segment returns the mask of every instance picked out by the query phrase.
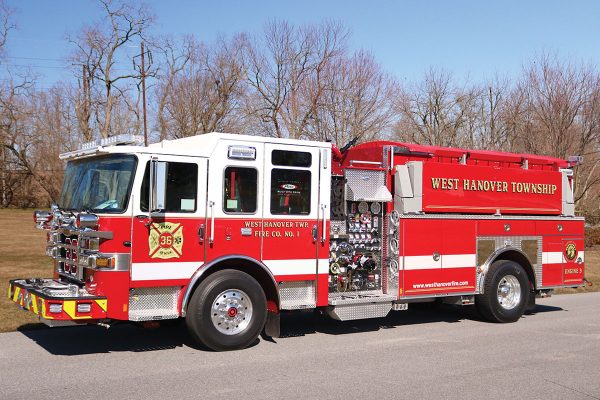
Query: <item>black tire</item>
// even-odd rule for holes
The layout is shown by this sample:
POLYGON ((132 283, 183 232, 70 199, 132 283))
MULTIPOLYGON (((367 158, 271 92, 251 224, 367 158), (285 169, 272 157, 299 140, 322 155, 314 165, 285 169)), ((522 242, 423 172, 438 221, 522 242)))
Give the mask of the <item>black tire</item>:
POLYGON ((222 270, 211 275, 196 288, 189 302, 186 315, 186 324, 191 335, 196 341, 215 351, 222 351, 242 349, 247 347, 255 341, 261 332, 266 320, 266 298, 263 290, 256 280, 246 273, 235 270, 222 270), (244 314, 250 304, 250 317, 247 321, 244 314), (234 308, 229 301, 240 301, 234 308), (236 309, 232 317, 229 312, 232 308, 236 309), (228 298, 219 305, 219 299, 228 298), (214 321, 220 317, 223 323, 214 321), (227 315, 222 313, 227 307, 227 315), (212 310, 214 304, 216 309, 212 310))
POLYGON ((493 262, 486 275, 484 285, 484 293, 476 296, 476 307, 480 314, 486 319, 492 322, 507 323, 516 321, 523 315, 529 300, 529 281, 526 273, 522 266, 512 261, 506 260, 500 260, 493 262), (516 296, 517 291, 520 293, 516 296))

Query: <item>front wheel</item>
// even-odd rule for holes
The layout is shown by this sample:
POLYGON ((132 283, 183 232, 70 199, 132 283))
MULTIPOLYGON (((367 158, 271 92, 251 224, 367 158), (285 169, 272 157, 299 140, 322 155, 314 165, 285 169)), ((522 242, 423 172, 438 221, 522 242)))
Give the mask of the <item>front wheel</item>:
POLYGON ((188 329, 195 340, 216 351, 232 350, 245 348, 255 341, 264 326, 266 318, 266 298, 261 286, 249 275, 243 272, 235 270, 224 270, 212 274, 196 288, 188 306, 186 321, 188 329))
POLYGON ((485 277, 484 289, 484 293, 476 296, 476 306, 481 315, 490 321, 503 323, 516 321, 522 316, 529 301, 529 283, 527 275, 522 266, 512 261, 506 260, 498 260, 491 265, 485 277))

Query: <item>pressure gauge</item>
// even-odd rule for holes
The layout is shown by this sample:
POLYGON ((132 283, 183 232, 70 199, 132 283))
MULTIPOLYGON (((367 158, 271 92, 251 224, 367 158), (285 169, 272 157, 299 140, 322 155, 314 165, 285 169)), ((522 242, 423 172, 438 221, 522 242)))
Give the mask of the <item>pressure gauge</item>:
POLYGON ((369 211, 369 207, 367 203, 363 201, 358 204, 358 212, 362 214, 363 214, 369 211))
POLYGON ((381 211, 381 204, 378 202, 373 202, 371 205, 371 212, 374 214, 379 214, 381 211))

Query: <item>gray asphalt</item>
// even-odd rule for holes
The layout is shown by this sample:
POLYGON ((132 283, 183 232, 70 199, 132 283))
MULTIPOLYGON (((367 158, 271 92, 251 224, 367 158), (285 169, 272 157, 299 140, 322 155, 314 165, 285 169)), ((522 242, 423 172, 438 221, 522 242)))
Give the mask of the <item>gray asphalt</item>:
POLYGON ((0 334, 0 399, 214 399, 398 399, 402 398, 463 399, 600 399, 600 293, 562 295, 540 300, 535 312, 512 324, 492 324, 477 320, 467 308, 447 307, 436 309, 421 306, 394 313, 383 319, 341 323, 307 313, 284 316, 283 338, 270 341, 262 338, 251 348, 241 351, 225 353, 208 352, 193 345, 183 326, 147 330, 127 325, 116 326, 108 330, 97 327, 56 328, 0 334))

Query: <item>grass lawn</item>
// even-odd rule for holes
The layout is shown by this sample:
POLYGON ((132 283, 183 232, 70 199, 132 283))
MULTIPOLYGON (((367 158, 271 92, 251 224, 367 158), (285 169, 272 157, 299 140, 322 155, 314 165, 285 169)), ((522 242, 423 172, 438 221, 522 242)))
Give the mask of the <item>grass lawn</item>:
POLYGON ((33 210, 9 210, 1 209, 0 214, 0 250, 2 254, 0 258, 0 289, 2 294, 0 298, 0 332, 14 331, 21 326, 33 323, 40 323, 34 313, 22 311, 7 297, 8 281, 15 278, 44 277, 52 277, 52 261, 45 254, 46 232, 36 229, 32 218, 33 210))
MULTIPOLYGON (((0 210, 0 247, 2 254, 0 261, 0 293, 4 293, 0 297, 0 332, 14 331, 20 327, 27 328, 39 322, 33 313, 20 310, 15 304, 8 300, 7 295, 8 280, 16 278, 45 277, 52 277, 52 263, 45 254, 46 232, 35 228, 32 218, 32 210, 0 210)), ((562 289, 560 293, 571 293, 591 291, 600 291, 600 245, 590 249, 586 249, 585 259, 586 269, 586 278, 594 284, 592 286, 575 289, 562 289)))

